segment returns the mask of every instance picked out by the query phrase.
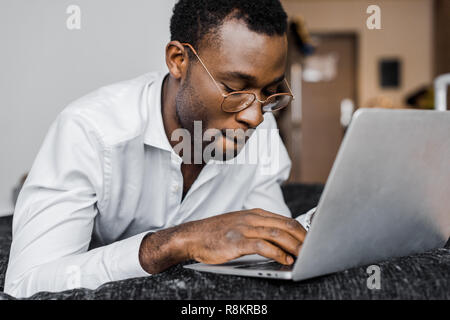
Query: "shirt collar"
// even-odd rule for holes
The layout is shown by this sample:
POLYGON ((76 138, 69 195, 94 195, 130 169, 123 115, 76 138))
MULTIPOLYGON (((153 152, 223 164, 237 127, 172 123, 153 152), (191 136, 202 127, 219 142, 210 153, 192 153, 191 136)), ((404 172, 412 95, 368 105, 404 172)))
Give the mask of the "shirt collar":
MULTIPOLYGON (((149 84, 147 88, 148 91, 147 96, 147 104, 149 112, 147 126, 144 137, 144 143, 157 148, 171 152, 174 161, 181 163, 182 162, 182 158, 174 152, 165 132, 162 116, 162 105, 161 101, 162 97, 162 87, 164 79, 169 74, 158 74, 156 80, 149 84)), ((206 166, 209 167, 221 168, 223 170, 227 167, 226 164, 234 164, 235 159, 233 159, 221 161, 222 160, 211 160, 207 162, 206 166)), ((215 171, 211 178, 219 172, 215 171)))
MULTIPOLYGON (((162 116, 162 105, 161 101, 162 97, 162 88, 163 82, 167 74, 158 74, 157 79, 148 85, 147 102, 148 110, 149 110, 147 126, 144 137, 144 143, 157 148, 171 152, 172 160, 181 164, 182 159, 173 149, 169 141, 165 132, 162 116)), ((217 160, 211 160, 205 165, 208 167, 215 167, 219 164, 218 168, 224 168, 223 164, 227 164, 229 162, 217 160)))
POLYGON ((154 147, 168 151, 173 151, 172 147, 169 141, 165 132, 162 116, 162 105, 161 101, 162 97, 162 85, 165 78, 167 74, 159 74, 155 81, 148 85, 147 103, 148 111, 148 121, 147 126, 144 137, 144 143, 154 147))
MULTIPOLYGON (((169 141, 165 132, 162 116, 162 105, 161 100, 162 94, 162 86, 165 76, 160 74, 156 80, 147 86, 148 90, 147 97, 147 104, 149 112, 147 126, 144 136, 144 143, 151 146, 170 152, 172 157, 172 161, 181 164, 182 158, 177 155, 173 149, 169 141)), ((222 165, 226 162, 219 162, 209 161, 199 176, 194 182, 186 196, 186 198, 203 184, 217 176, 220 172, 224 173, 227 166, 222 165)))

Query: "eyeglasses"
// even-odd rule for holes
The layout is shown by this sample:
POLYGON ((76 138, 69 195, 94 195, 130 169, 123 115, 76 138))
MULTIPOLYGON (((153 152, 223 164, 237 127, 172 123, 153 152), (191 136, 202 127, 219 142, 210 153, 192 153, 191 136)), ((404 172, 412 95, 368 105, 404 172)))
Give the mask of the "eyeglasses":
POLYGON ((262 107, 262 112, 271 112, 279 110, 289 105, 289 104, 294 98, 293 94, 286 79, 284 81, 279 87, 280 92, 269 96, 266 100, 259 100, 255 93, 248 91, 235 91, 228 93, 224 93, 199 56, 193 46, 188 43, 182 43, 182 45, 190 48, 208 74, 213 81, 223 98, 221 105, 223 111, 231 113, 236 113, 241 111, 252 105, 255 100, 261 103, 262 107))

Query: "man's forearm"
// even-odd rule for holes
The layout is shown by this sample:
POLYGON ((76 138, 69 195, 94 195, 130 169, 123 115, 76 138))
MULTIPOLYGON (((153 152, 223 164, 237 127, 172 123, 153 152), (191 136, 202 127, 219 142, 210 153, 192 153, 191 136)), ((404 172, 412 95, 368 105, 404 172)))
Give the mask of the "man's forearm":
POLYGON ((147 234, 142 240, 139 251, 139 260, 142 267, 145 271, 151 274, 157 274, 174 265, 189 259, 189 256, 186 249, 186 242, 185 244, 178 226, 147 234))

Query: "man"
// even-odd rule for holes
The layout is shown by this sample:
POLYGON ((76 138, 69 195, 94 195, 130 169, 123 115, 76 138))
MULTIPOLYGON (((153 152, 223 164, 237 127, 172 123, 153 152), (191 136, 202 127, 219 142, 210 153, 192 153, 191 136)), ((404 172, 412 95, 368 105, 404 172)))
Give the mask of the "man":
POLYGON ((280 185, 289 175, 290 161, 278 135, 260 140, 255 132, 276 132, 276 123, 270 111, 285 107, 293 96, 285 80, 287 44, 286 31, 286 15, 278 0, 251 1, 181 0, 176 4, 171 22, 171 40, 165 49, 169 75, 151 74, 102 88, 72 103, 63 110, 51 126, 20 194, 14 215, 12 244, 4 291, 15 296, 29 296, 39 291, 59 291, 79 287, 95 288, 106 282, 156 274, 175 264, 192 259, 206 263, 222 263, 246 254, 259 254, 285 264, 292 264, 304 241, 305 229, 291 215, 283 200, 280 185), (258 163, 230 163, 230 159, 243 157, 249 150, 257 152, 258 163), (208 145, 203 138, 208 131, 215 132, 210 140, 213 147, 210 158, 204 157, 208 145), (180 130, 192 139, 180 146, 180 130), (236 130, 242 133, 230 138, 227 132, 236 130), (88 246, 94 242, 99 247, 92 249, 88 246))

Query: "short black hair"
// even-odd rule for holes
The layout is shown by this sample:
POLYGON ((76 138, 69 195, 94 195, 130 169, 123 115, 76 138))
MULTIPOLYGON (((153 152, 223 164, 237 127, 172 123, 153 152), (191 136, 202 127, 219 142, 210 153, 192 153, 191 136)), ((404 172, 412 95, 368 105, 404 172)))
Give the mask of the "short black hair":
POLYGON ((225 20, 229 18, 235 18, 244 21, 249 29, 255 32, 265 34, 270 36, 275 35, 282 35, 286 33, 287 27, 287 16, 279 0, 179 0, 174 7, 172 17, 170 22, 171 40, 177 40, 181 42, 188 42, 196 48, 200 48, 202 40, 207 36, 214 35, 225 20))

